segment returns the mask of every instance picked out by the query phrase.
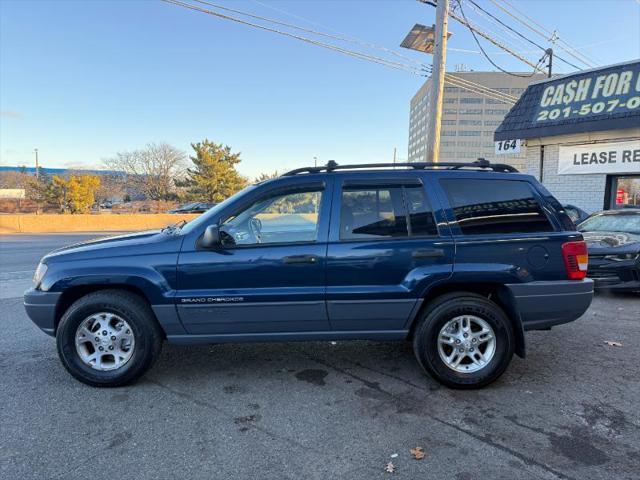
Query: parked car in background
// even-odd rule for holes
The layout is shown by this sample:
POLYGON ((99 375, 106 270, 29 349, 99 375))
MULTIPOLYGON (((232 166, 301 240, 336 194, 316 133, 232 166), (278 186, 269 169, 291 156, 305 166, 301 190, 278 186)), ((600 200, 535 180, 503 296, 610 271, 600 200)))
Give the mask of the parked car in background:
POLYGON ((592 215, 577 226, 587 243, 589 256, 588 277, 594 279, 596 288, 618 291, 640 291, 640 209, 624 209, 603 211, 592 215))
POLYGON ((567 204, 564 207, 565 211, 569 217, 573 220, 576 225, 580 223, 590 216, 588 213, 578 207, 573 205, 567 204))
POLYGON ((193 213, 203 213, 211 208, 216 205, 216 203, 198 202, 193 202, 178 207, 170 210, 169 209, 168 213, 178 214, 193 213))
POLYGON ((419 364, 440 383, 457 388, 478 388, 493 382, 506 370, 514 353, 524 358, 526 330, 543 330, 578 319, 590 306, 594 282, 586 278, 587 246, 560 204, 533 176, 520 174, 512 167, 483 161, 471 163, 423 163, 306 167, 244 189, 195 219, 165 229, 91 241, 56 250, 42 259, 34 275, 34 288, 25 293, 25 307, 30 318, 45 332, 56 337, 60 361, 75 378, 93 386, 117 386, 133 382, 155 363, 164 340, 183 345, 227 342, 349 340, 411 340, 419 364))

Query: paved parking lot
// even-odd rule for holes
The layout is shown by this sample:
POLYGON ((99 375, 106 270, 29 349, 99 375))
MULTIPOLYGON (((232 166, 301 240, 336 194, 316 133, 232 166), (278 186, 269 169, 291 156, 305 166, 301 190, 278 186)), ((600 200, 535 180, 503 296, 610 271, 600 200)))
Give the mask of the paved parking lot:
POLYGON ((549 331, 528 333, 528 359, 515 358, 503 379, 483 390, 462 392, 445 389, 420 372, 408 344, 368 342, 253 344, 230 344, 187 348, 165 345, 160 362, 137 385, 116 389, 95 389, 76 382, 64 370, 56 356, 54 340, 41 333, 25 316, 20 297, 40 256, 53 248, 87 237, 78 235, 0 236, 0 459, 0 479, 78 478, 195 479, 243 478, 258 479, 398 478, 409 479, 638 479, 640 468, 640 300, 639 296, 597 297, 588 313, 576 322, 549 331), (421 445, 427 454, 423 460, 412 460, 409 449, 421 445), (383 472, 388 461, 395 463, 395 473, 383 472), (606 346, 607 340, 622 342, 622 347, 606 346))

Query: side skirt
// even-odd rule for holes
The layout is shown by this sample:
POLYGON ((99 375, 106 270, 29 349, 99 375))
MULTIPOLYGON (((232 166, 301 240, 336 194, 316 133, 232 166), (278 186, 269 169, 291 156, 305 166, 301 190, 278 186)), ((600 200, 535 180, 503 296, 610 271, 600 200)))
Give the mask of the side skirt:
POLYGON ((351 340, 370 340, 381 341, 404 340, 408 337, 409 330, 389 330, 381 331, 377 331, 338 331, 316 332, 289 332, 267 333, 237 334, 188 335, 167 335, 167 339, 170 343, 185 345, 221 343, 269 342, 312 341, 351 340))

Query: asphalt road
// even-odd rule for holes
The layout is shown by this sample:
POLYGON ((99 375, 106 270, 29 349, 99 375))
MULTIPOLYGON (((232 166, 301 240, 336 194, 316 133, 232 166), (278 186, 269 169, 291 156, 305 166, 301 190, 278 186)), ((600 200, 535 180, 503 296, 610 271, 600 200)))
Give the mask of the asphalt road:
POLYGON ((453 391, 442 387, 421 372, 407 343, 338 342, 220 345, 188 348, 165 345, 160 362, 136 385, 117 389, 96 389, 82 385, 68 375, 57 359, 54 340, 41 333, 25 316, 20 295, 41 255, 50 249, 79 240, 82 235, 0 236, 0 406, 0 479, 97 479, 116 478, 155 479, 370 479, 381 478, 424 479, 640 479, 640 374, 640 300, 637 296, 597 297, 588 313, 579 321, 544 332, 528 332, 528 358, 514 358, 506 374, 496 384, 479 391, 453 391), (421 445, 427 454, 423 460, 412 460, 409 449, 421 445), (391 460, 397 469, 392 475, 382 469, 391 460), (606 346, 607 339, 623 343, 622 347, 606 346))

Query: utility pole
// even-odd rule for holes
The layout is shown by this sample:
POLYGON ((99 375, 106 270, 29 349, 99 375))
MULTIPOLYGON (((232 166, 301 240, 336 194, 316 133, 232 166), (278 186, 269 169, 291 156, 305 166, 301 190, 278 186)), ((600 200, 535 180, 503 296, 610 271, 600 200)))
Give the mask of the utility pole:
POLYGON ((35 155, 35 172, 36 180, 40 179, 39 178, 39 166, 38 153, 38 149, 36 148, 34 149, 35 155))
POLYGON ((552 68, 553 54, 553 50, 552 48, 548 48, 545 52, 547 55, 549 59, 548 62, 548 78, 551 78, 552 74, 552 68))
POLYGON ((397 149, 398 148, 394 147, 393 154, 393 162, 395 165, 396 161, 396 157, 397 149))
POLYGON ((448 33, 448 22, 449 0, 437 0, 436 14, 435 35, 433 53, 433 67, 431 79, 430 101, 429 106, 428 125, 427 162, 438 162, 439 158, 442 108, 442 100, 444 89, 444 84, 446 60, 446 48, 448 33))

